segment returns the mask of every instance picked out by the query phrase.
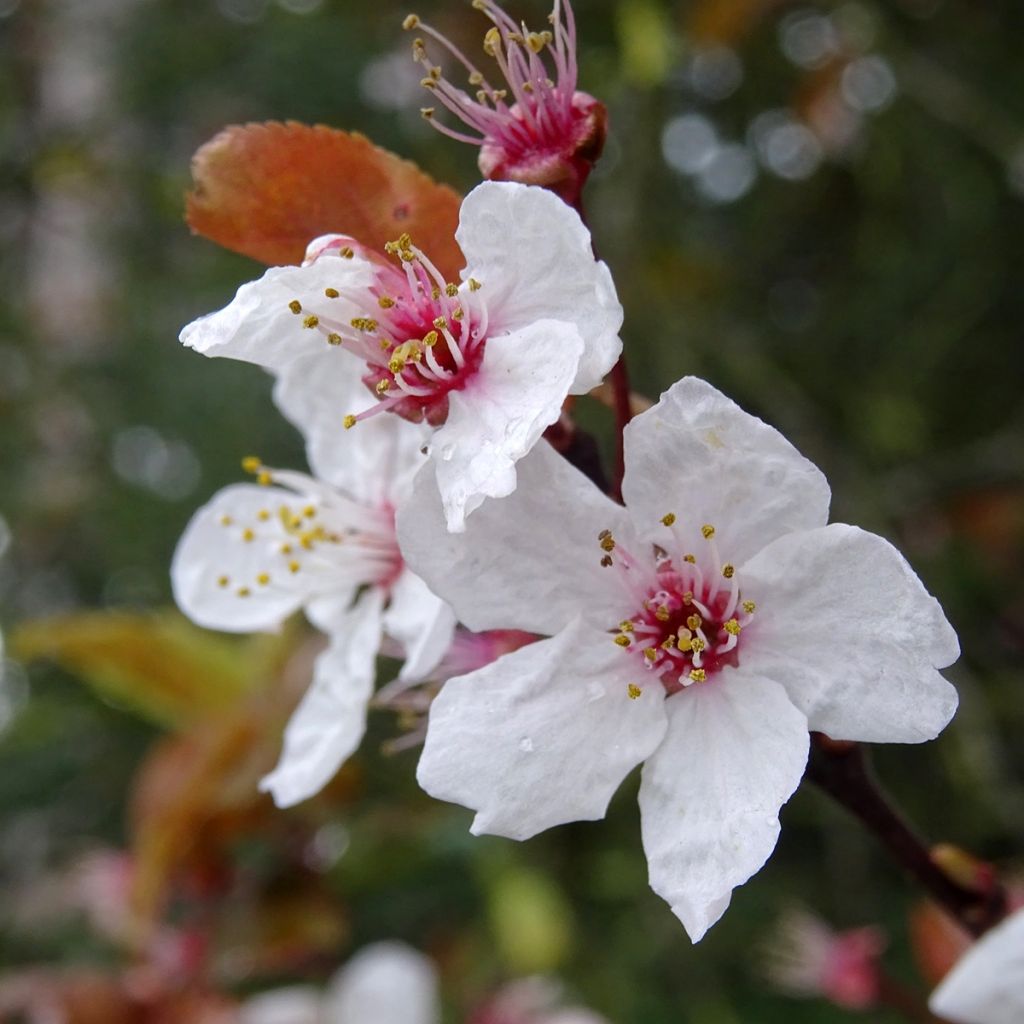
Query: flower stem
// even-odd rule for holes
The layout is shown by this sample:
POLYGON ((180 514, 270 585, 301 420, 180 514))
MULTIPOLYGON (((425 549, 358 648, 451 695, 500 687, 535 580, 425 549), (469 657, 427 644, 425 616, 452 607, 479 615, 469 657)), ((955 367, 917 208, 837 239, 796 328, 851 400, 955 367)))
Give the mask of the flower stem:
POLYGON ((820 733, 813 733, 807 776, 842 805, 873 833, 891 855, 928 893, 955 920, 973 936, 981 935, 1005 916, 1007 909, 1005 892, 996 881, 984 890, 964 886, 951 877, 934 860, 926 844, 897 811, 875 780, 864 747, 854 743, 834 741, 820 733))

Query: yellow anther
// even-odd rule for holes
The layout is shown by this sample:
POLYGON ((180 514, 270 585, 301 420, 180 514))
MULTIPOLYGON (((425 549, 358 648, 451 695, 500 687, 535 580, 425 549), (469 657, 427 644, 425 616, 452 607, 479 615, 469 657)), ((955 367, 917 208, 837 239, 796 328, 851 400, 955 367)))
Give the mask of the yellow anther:
POLYGON ((270 519, 270 514, 269 510, 265 509, 261 509, 257 514, 257 518, 261 521, 265 522, 270 519))
POLYGON ((269 585, 271 579, 269 574, 265 572, 259 574, 256 578, 259 585, 264 586, 269 585))
POLYGON ((706 524, 701 527, 701 532, 704 538, 708 540, 712 539, 715 535, 715 527, 710 524, 706 524))
POLYGON ((610 567, 614 564, 612 559, 610 555, 604 555, 599 562, 602 567, 610 567))
POLYGON ((226 588, 230 583, 230 579, 227 575, 223 575, 218 578, 217 583, 220 588, 226 588))
POLYGON ((388 392, 391 386, 392 381, 386 378, 382 378, 375 386, 375 390, 378 395, 382 395, 388 392))
POLYGON ((550 33, 542 33, 530 32, 526 38, 526 43, 533 52, 537 54, 541 53, 544 48, 547 44, 547 38, 550 33))
POLYGON ((426 347, 431 348, 435 346, 439 339, 439 335, 437 331, 430 331, 423 337, 423 343, 426 347))
POLYGON ((615 549, 616 543, 611 534, 606 535, 600 541, 600 545, 603 550, 609 553, 615 549))
POLYGON ((325 290, 325 296, 331 299, 338 298, 340 294, 338 290, 332 287, 326 287, 325 290))
POLYGON ((454 297, 458 295, 458 286, 453 283, 449 283, 445 285, 445 293, 449 298, 454 297))
POLYGON ((692 554, 688 553, 683 555, 683 561, 690 564, 696 564, 696 557, 692 554))
MULTIPOLYGON (((684 636, 680 635, 677 641, 677 646, 680 652, 686 653, 691 650, 692 640, 689 635, 684 636)), ((688 635, 690 631, 686 631, 688 635)))
POLYGON ((220 516, 220 524, 226 527, 232 525, 234 521, 230 515, 224 515, 220 516))
POLYGON ((378 323, 375 319, 364 317, 356 317, 351 320, 351 326, 355 329, 367 333, 371 333, 377 330, 378 323))
POLYGON ((686 605, 692 604, 694 595, 691 591, 686 591, 682 596, 683 603, 686 605))
POLYGON ((242 459, 241 466, 244 472, 251 473, 257 473, 262 467, 262 462, 260 458, 256 456, 250 455, 242 459))
POLYGON ((706 671, 703 669, 692 669, 689 674, 689 678, 694 682, 704 682, 706 679, 706 671))
POLYGON ((388 309, 393 308, 396 304, 396 300, 386 295, 378 297, 378 305, 383 309, 388 309))
POLYGON ((471 292, 476 292, 482 288, 482 284, 474 278, 470 278, 468 284, 471 292))
POLYGON ((438 316, 433 322, 433 327, 440 331, 442 331, 447 328, 448 324, 447 319, 443 316, 438 316))
POLYGON ((311 550, 313 549, 316 536, 314 532, 308 532, 301 535, 299 539, 301 546, 306 550, 311 550))
POLYGON ((303 523, 301 516, 290 514, 286 526, 292 531, 297 531, 302 527, 303 523))
POLYGON ((702 617, 698 614, 693 614, 687 618, 686 623, 688 628, 695 631, 701 627, 703 623, 702 617))
POLYGON ((314 314, 310 314, 305 317, 302 323, 304 328, 309 329, 315 329, 319 324, 319 320, 318 316, 314 314))
POLYGON ((671 527, 676 521, 676 515, 670 512, 664 515, 661 520, 662 524, 667 527, 671 527))
POLYGON ((280 548, 280 553, 284 555, 288 555, 292 553, 293 549, 292 545, 287 543, 283 543, 280 548))
POLYGON ((339 251, 339 255, 343 258, 348 259, 352 259, 355 254, 353 249, 348 246, 344 246, 339 251))
POLYGON ((670 611, 666 606, 662 605, 657 608, 655 612, 655 617, 658 621, 665 622, 669 620, 670 616, 670 611))
POLYGON ((327 337, 327 341, 330 345, 339 346, 342 344, 343 340, 341 335, 335 332, 330 332, 327 337))
POLYGON ((694 653, 700 653, 706 649, 706 643, 698 637, 694 637, 691 641, 690 648, 694 653))
POLYGON ((634 631, 635 627, 634 623, 630 620, 625 620, 619 624, 619 631, 625 633, 630 633, 634 631))
POLYGON ((631 643, 630 638, 625 635, 621 634, 614 637, 614 642, 618 645, 623 648, 628 647, 631 643))
POLYGON ((263 469, 258 472, 256 478, 257 484, 261 486, 269 486, 272 482, 272 475, 268 470, 263 469))
POLYGON ((738 636, 741 631, 741 626, 736 618, 732 618, 723 624, 723 628, 729 635, 738 636))
POLYGON ((661 644, 662 649, 667 651, 673 649, 676 645, 676 636, 670 634, 661 644))
POLYGON ((411 30, 420 26, 420 19, 418 15, 410 13, 403 21, 402 26, 404 30, 411 30))
POLYGON ((317 508, 313 505, 307 505, 303 510, 303 515, 307 518, 314 518, 317 513, 317 508))
POLYGON ((627 689, 628 695, 631 700, 637 700, 642 694, 641 688, 634 683, 629 683, 627 689))
POLYGON ((657 647, 649 647, 644 649, 643 654, 646 659, 651 662, 655 661, 657 658, 659 653, 657 647))
POLYGON ((735 573, 735 567, 730 563, 726 563, 723 567, 722 571, 722 575, 727 579, 732 579, 735 573))
POLYGON ((436 302, 440 299, 441 293, 441 289, 436 286, 431 289, 431 296, 432 300, 436 302))
POLYGON ((242 540, 245 542, 251 542, 255 539, 255 534, 252 529, 247 527, 242 532, 242 540))
POLYGON ((344 417, 343 421, 343 425, 346 430, 351 429, 355 425, 357 421, 356 416, 352 414, 349 414, 344 417))
POLYGON ((754 601, 746 600, 742 602, 743 610, 748 614, 753 614, 756 609, 756 605, 754 601))
POLYGON ((421 87, 432 89, 436 89, 437 83, 433 77, 428 77, 421 78, 420 83, 421 87))
POLYGON ((484 37, 483 48, 485 53, 489 56, 495 56, 500 52, 501 44, 501 35, 497 27, 493 27, 487 31, 484 37))
POLYGON ((406 362, 404 358, 396 355, 389 360, 388 367, 392 374, 399 374, 404 369, 406 362))
POLYGON ((465 315, 464 311, 461 307, 457 307, 452 313, 452 317, 455 321, 460 322, 463 320, 465 315))
POLYGON ((289 570, 292 574, 299 572, 300 568, 300 563, 295 560, 290 561, 288 566, 289 570))
POLYGON ((433 118, 436 112, 435 108, 429 107, 420 108, 420 114, 424 119, 429 120, 433 118))
POLYGON ((385 338, 381 338, 379 341, 379 346, 382 351, 387 351, 393 346, 393 342, 385 338))
POLYGON ((250 596, 251 592, 250 588, 243 586, 237 589, 236 594, 238 597, 243 598, 250 596))
POLYGON ((288 307, 293 314, 300 314, 302 310, 301 304, 298 299, 293 299, 288 303, 288 307))
POLYGON ((468 77, 468 81, 470 85, 476 87, 482 85, 484 82, 484 76, 478 71, 471 72, 468 77))

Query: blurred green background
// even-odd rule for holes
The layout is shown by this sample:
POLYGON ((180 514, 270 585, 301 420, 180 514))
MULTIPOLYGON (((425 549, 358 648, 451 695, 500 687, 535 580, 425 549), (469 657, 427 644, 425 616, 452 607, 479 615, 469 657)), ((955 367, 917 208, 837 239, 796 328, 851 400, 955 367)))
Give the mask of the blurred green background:
MULTIPOLYGON (((246 744, 272 764, 288 700, 302 689, 303 632, 261 646, 200 636, 163 619, 90 619, 62 665, 11 657, 11 634, 68 639, 25 624, 71 611, 146 612, 169 605, 168 561, 193 508, 240 475, 239 458, 255 450, 272 465, 303 465, 301 441, 270 405, 268 379, 254 367, 196 356, 175 341, 182 324, 221 305, 261 268, 190 234, 181 217, 192 152, 226 123, 287 118, 360 130, 462 190, 476 183, 475 152, 438 137, 419 117, 419 77, 400 26, 407 5, 372 0, 0 0, 0 601, 9 650, 0 695, 0 962, 7 973, 41 965, 121 971, 129 955, 79 916, 42 912, 34 901, 66 866, 96 846, 139 849, 140 765, 175 741, 171 786, 182 847, 159 914, 217 937, 203 979, 230 994, 298 978, 320 980, 362 941, 400 936, 439 958, 451 1021, 500 980, 540 970, 563 976, 573 994, 617 1024, 839 1022, 842 1010, 774 993, 759 964, 780 912, 800 903, 843 928, 878 921, 890 932, 889 970, 921 991, 905 917, 917 896, 874 843, 808 786, 785 807, 780 848, 696 949, 645 880, 633 781, 622 787, 606 822, 563 827, 523 845, 468 836, 469 812, 430 801, 413 783, 416 752, 379 753, 399 724, 378 714, 358 761, 323 799, 295 812, 274 812, 255 795, 246 744), (227 808, 196 792, 223 773, 216 728, 235 737, 227 808)), ((836 517, 880 532, 901 546, 958 627, 965 655, 952 672, 963 707, 941 740, 924 748, 878 750, 879 774, 925 832, 1011 865, 1024 844, 1021 649, 1024 642, 1024 412, 1021 388, 1024 286, 1024 8, 1012 0, 859 0, 821 4, 762 0, 579 0, 581 85, 609 104, 612 137, 585 196, 593 232, 626 307, 625 345, 635 389, 653 397, 684 373, 699 373, 778 427, 829 475, 836 517)), ((476 54, 486 22, 462 0, 428 0, 416 9, 476 54)), ((600 406, 581 403, 581 418, 609 444, 610 420, 600 406)), ((513 0, 508 9, 538 26, 548 11, 538 0, 513 0)))

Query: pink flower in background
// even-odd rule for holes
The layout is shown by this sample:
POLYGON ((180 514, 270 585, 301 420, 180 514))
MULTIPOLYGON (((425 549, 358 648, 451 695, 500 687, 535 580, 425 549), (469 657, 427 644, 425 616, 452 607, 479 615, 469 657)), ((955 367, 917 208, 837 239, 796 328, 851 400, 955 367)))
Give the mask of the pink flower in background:
POLYGON ((651 882, 697 941, 725 910, 733 890, 761 867, 778 841, 780 808, 796 788, 806 765, 810 729, 850 741, 919 742, 935 737, 956 709, 956 693, 937 671, 958 657, 958 641, 940 608, 896 549, 878 536, 844 525, 827 525, 830 491, 822 474, 778 433, 702 381, 687 377, 626 428, 625 508, 614 503, 544 443, 522 462, 516 494, 480 509, 459 538, 448 535, 434 479, 420 472, 410 501, 399 511, 397 532, 407 561, 470 629, 516 628, 548 637, 446 684, 432 706, 418 779, 430 794, 475 809, 472 831, 524 839, 562 822, 600 818, 625 775, 645 761, 639 796, 651 882))
POLYGON ((593 258, 590 236, 578 215, 546 190, 508 183, 483 183, 464 199, 457 238, 467 261, 460 283, 447 282, 407 235, 389 246, 396 264, 367 251, 350 239, 333 236, 313 242, 304 266, 271 268, 261 280, 243 286, 230 306, 186 326, 181 342, 206 354, 250 361, 274 371, 287 387, 302 388, 297 378, 313 374, 364 382, 370 402, 324 407, 324 422, 338 461, 359 446, 359 440, 338 435, 386 410, 433 427, 424 438, 444 501, 449 530, 463 530, 466 518, 489 497, 503 497, 516 488, 516 464, 558 418, 566 395, 586 393, 598 385, 619 357, 622 314, 608 268, 593 258))
POLYGON ((450 137, 480 147, 479 166, 484 178, 544 186, 558 193, 570 204, 576 203, 590 170, 601 154, 605 142, 607 115, 604 105, 586 93, 577 90, 576 28, 570 0, 556 0, 547 29, 538 33, 516 23, 494 0, 474 0, 473 5, 494 23, 484 38, 484 53, 495 61, 499 88, 451 41, 416 15, 410 15, 404 22, 405 29, 420 31, 435 41, 466 71, 471 93, 453 84, 431 60, 425 40, 417 37, 413 47, 414 58, 426 71, 422 83, 469 131, 456 130, 436 120, 434 107, 423 108, 423 114, 434 127, 450 137))
POLYGON ((1020 1024, 1024 1019, 1024 910, 1018 910, 1000 924, 985 934, 970 948, 933 993, 929 1002, 932 1012, 956 1024, 1020 1024))
POLYGON ((864 1010, 873 1007, 878 1000, 880 981, 879 957, 887 944, 883 931, 873 926, 836 932, 816 915, 794 909, 784 917, 767 947, 765 969, 769 979, 781 990, 794 996, 823 998, 845 1009, 864 1010))
POLYGON ((260 483, 227 486, 194 515, 178 546, 171 571, 175 597, 181 610, 201 626, 235 632, 274 630, 300 608, 330 640, 315 664, 313 682, 286 728, 282 760, 262 784, 282 807, 306 799, 320 790, 361 742, 375 679, 376 660, 386 636, 392 638, 405 658, 402 679, 415 679, 432 670, 448 646, 454 624, 450 611, 404 564, 395 536, 394 507, 408 494, 413 474, 422 464, 423 427, 394 416, 369 422, 357 449, 340 454, 329 421, 338 402, 372 401, 356 380, 322 374, 315 363, 324 355, 316 352, 278 382, 275 400, 305 434, 309 461, 318 476, 251 465, 260 483))

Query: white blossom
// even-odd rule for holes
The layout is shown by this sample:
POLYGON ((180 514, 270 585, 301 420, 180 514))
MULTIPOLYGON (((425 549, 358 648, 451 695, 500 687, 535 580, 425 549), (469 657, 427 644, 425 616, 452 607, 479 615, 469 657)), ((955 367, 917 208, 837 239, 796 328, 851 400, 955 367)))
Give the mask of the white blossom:
POLYGON ((933 1013, 955 1024, 1019 1024, 1024 1018, 1024 910, 1018 910, 980 938, 955 965, 932 995, 928 1005, 933 1013))
MULTIPOLYGON (((516 488, 516 464, 558 418, 565 396, 591 391, 619 357, 622 314, 607 267, 593 258, 589 234, 576 212, 544 189, 511 183, 485 182, 464 199, 456 238, 467 260, 459 282, 447 281, 408 235, 388 245, 391 262, 344 236, 330 236, 312 242, 304 266, 271 269, 258 281, 244 285, 227 308, 189 324, 180 335, 183 343, 210 356, 227 356, 260 364, 286 379, 308 372, 307 355, 324 352, 331 358, 314 361, 318 373, 363 381, 374 401, 360 410, 338 406, 331 411, 336 433, 387 410, 434 426, 428 443, 450 530, 458 531, 487 497, 504 497, 516 488)), ((358 429, 348 442, 358 445, 358 429)))
POLYGON ((779 809, 797 787, 806 765, 810 729, 844 740, 918 742, 933 738, 955 713, 957 694, 937 671, 958 657, 957 637, 900 552, 882 538, 847 525, 827 525, 830 491, 822 474, 778 433, 702 381, 687 377, 626 428, 625 508, 614 504, 544 443, 519 464, 519 488, 510 498, 483 506, 460 537, 448 536, 434 480, 422 472, 397 522, 405 559, 470 629, 514 628, 548 636, 481 669, 448 682, 432 706, 418 779, 429 793, 476 810, 472 831, 523 839, 561 822, 600 818, 625 775, 644 761, 640 793, 643 838, 653 888, 668 901, 695 942, 723 914, 734 888, 760 869, 777 842, 779 809))
POLYGON ((316 661, 312 683, 287 726, 280 763, 260 784, 284 807, 316 794, 358 746, 365 730, 367 708, 374 688, 376 661, 385 635, 398 641, 405 659, 401 678, 416 679, 433 669, 448 647, 454 625, 452 613, 405 565, 395 536, 395 509, 410 489, 413 474, 422 464, 423 428, 396 417, 382 417, 366 425, 360 447, 340 457, 330 430, 328 413, 337 400, 367 401, 342 379, 322 375, 313 364, 324 356, 316 352, 304 360, 303 373, 278 381, 277 402, 306 435, 308 460, 318 476, 265 467, 255 459, 248 465, 259 483, 227 486, 195 514, 179 543, 172 566, 172 583, 179 608, 201 626, 235 632, 273 630, 298 609, 329 636, 327 648, 316 661))

